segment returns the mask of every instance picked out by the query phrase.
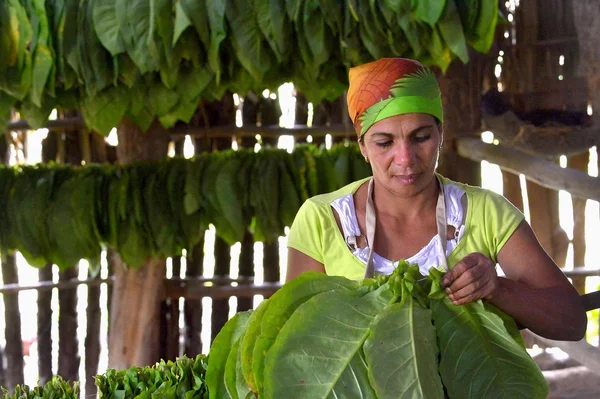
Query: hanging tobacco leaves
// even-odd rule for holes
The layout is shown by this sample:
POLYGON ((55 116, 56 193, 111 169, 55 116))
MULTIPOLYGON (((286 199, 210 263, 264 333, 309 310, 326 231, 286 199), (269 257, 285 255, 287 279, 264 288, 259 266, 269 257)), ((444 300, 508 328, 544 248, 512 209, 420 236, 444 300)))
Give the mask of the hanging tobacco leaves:
POLYGON ((487 52, 491 46, 498 18, 498 5, 496 0, 424 0, 402 1, 266 0, 262 1, 230 0, 5 0, 0 3, 0 128, 8 122, 10 109, 15 107, 33 128, 42 127, 54 107, 80 108, 89 128, 107 135, 125 114, 145 131, 155 117, 168 129, 178 121, 189 122, 200 100, 219 100, 226 90, 242 95, 251 90, 273 89, 291 80, 312 103, 338 98, 346 88, 348 67, 386 57, 409 57, 445 71, 454 58, 468 62, 467 45, 480 52, 487 52))
POLYGON ((0 229, 0 252, 18 250, 36 268, 51 262, 63 269, 71 267, 83 258, 89 260, 92 267, 97 267, 102 248, 108 247, 119 253, 124 262, 133 267, 141 266, 147 258, 163 258, 180 255, 183 250, 194 248, 210 224, 214 225, 220 237, 230 244, 241 241, 248 230, 256 241, 272 243, 285 233, 285 226, 290 227, 302 203, 311 196, 330 191, 371 174, 357 146, 338 145, 329 150, 312 146, 298 146, 291 155, 283 150, 265 148, 258 152, 246 150, 205 153, 193 159, 173 158, 155 162, 142 162, 119 167, 94 165, 82 167, 43 165, 0 168, 0 229))
POLYGON ((539 368, 513 336, 518 330, 514 321, 497 310, 491 310, 481 301, 461 306, 452 305, 440 284, 441 272, 434 269, 428 278, 421 276, 417 266, 400 261, 391 276, 379 276, 359 282, 309 271, 289 282, 255 310, 239 313, 225 325, 212 344, 206 378, 210 398, 359 398, 387 399, 406 398, 546 398, 548 386, 539 368))

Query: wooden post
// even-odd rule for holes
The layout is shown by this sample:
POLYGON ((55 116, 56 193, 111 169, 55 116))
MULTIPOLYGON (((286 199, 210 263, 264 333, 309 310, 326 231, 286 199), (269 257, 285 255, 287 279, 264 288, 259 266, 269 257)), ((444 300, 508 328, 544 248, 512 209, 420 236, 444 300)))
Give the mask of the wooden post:
MULTIPOLYGON (((239 279, 248 279, 253 278, 255 274, 254 269, 254 240, 251 234, 247 231, 244 236, 244 238, 241 243, 241 248, 239 260, 239 279)), ((237 312, 245 311, 253 308, 253 297, 238 297, 237 302, 237 312)))
POLYGON ((503 170, 502 169, 503 187, 503 195, 516 207, 522 212, 524 212, 524 206, 521 185, 520 179, 519 175, 503 170))
MULTIPOLYGON (((6 347, 4 348, 6 359, 6 377, 5 382, 7 387, 12 390, 16 385, 23 384, 24 380, 24 376, 23 369, 24 365, 23 358, 23 345, 21 333, 21 317, 18 300, 18 293, 13 294, 4 294, 5 320, 5 331, 6 347)), ((3 284, 18 284, 18 276, 15 256, 3 254, 2 259, 2 270, 3 284)))
MULTIPOLYGON (((185 333, 184 336, 184 354, 190 357, 200 354, 202 350, 202 345, 200 336, 202 324, 202 305, 201 300, 189 299, 185 299, 184 306, 185 333)), ((196 278, 202 276, 203 272, 204 248, 204 234, 200 241, 187 256, 186 278, 196 278)))
POLYGON ((456 148, 456 140, 460 137, 471 136, 476 137, 480 130, 481 124, 480 99, 483 82, 483 73, 484 57, 472 51, 470 63, 465 66, 457 60, 452 64, 445 75, 439 77, 439 82, 444 110, 444 117, 443 128, 444 140, 440 158, 439 170, 441 174, 453 180, 472 185, 481 186, 481 164, 458 156, 456 148))
MULTIPOLYGON (((59 328, 58 375, 69 381, 79 381, 79 371, 80 357, 78 351, 77 329, 78 325, 77 318, 77 287, 60 289, 58 294, 59 302, 59 328)), ((78 277, 78 267, 74 266, 64 271, 59 273, 59 281, 69 281, 78 277)))
MULTIPOLYGON (((222 238, 215 236, 215 266, 214 273, 215 277, 224 277, 229 275, 231 258, 230 247, 222 238)), ((218 299, 212 301, 211 330, 211 343, 228 320, 229 312, 229 303, 228 299, 218 299)))
MULTIPOLYGON (((39 291, 37 301, 38 312, 37 317, 37 332, 38 354, 38 365, 39 381, 40 385, 44 385, 51 380, 53 375, 52 368, 52 339, 51 335, 52 327, 52 311, 51 307, 52 297, 52 290, 46 291, 39 291)), ((53 278, 52 264, 49 264, 38 270, 38 278, 40 282, 48 281, 51 282, 53 278)))
MULTIPOLYGON (((150 365, 159 360, 160 303, 164 297, 164 281, 165 259, 150 259, 138 269, 127 269, 116 253, 115 258, 115 279, 110 308, 109 367, 121 370, 135 365, 140 366, 150 365)), ((119 163, 124 164, 144 160, 148 161, 165 159, 167 153, 169 138, 168 133, 156 119, 145 133, 125 117, 118 126, 119 144, 117 151, 119 163)))
POLYGON ((560 226, 558 212, 558 192, 545 188, 528 180, 527 183, 527 189, 531 222, 531 226, 540 243, 545 250, 561 268, 565 266, 569 240, 565 232, 560 226))
MULTIPOLYGON (((586 243, 585 230, 585 216, 586 200, 584 199, 572 198, 574 226, 573 233, 573 240, 574 266, 577 267, 581 267, 585 266, 586 243)), ((568 158, 568 167, 587 173, 589 160, 589 152, 580 155, 574 156, 568 158)), ((573 278, 573 284, 580 294, 585 294, 585 277, 581 278, 573 278)))

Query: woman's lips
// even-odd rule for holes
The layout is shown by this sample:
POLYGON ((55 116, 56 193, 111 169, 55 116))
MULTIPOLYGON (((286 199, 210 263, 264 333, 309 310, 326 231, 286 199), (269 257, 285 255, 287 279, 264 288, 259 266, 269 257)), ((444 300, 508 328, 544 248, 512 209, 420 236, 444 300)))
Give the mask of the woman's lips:
POLYGON ((415 183, 419 175, 420 174, 410 174, 406 175, 396 175, 392 178, 402 184, 410 185, 415 183))

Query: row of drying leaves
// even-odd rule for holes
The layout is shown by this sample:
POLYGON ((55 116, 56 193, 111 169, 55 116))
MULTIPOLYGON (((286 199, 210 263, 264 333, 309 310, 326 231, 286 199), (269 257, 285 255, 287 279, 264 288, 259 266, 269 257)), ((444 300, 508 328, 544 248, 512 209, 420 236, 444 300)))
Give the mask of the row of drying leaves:
POLYGON ((453 306, 440 284, 442 273, 434 268, 425 280, 416 266, 401 261, 392 275, 358 282, 313 272, 306 273, 286 284, 270 298, 262 302, 255 311, 240 312, 229 321, 213 341, 206 377, 210 398, 286 398, 303 399, 350 398, 393 399, 402 398, 547 398, 548 387, 541 371, 525 350, 515 322, 497 309, 480 301, 461 306, 453 306))
POLYGON ((248 91, 261 92, 266 88, 275 89, 283 83, 291 81, 314 103, 338 98, 347 89, 347 68, 384 57, 409 57, 445 71, 453 59, 468 60, 468 45, 485 54, 491 46, 499 17, 497 0, 393 0, 371 1, 348 0, 96 0, 2 0, 0 7, 0 132, 13 106, 34 127, 42 127, 53 108, 80 108, 89 127, 105 135, 126 115, 145 131, 156 117, 167 129, 179 121, 188 122, 201 101, 220 100, 227 91, 245 95, 248 91))
POLYGON ((0 252, 19 250, 31 265, 39 267, 52 263, 63 269, 71 267, 81 259, 88 259, 93 268, 98 267, 102 248, 108 247, 118 252, 125 263, 132 267, 139 267, 149 258, 163 258, 181 255, 183 249, 190 251, 200 241, 210 224, 215 226, 217 234, 231 245, 242 240, 248 231, 256 241, 271 243, 284 234, 285 227, 290 226, 301 204, 309 197, 334 190, 356 180, 369 176, 371 172, 357 145, 337 145, 329 150, 312 146, 297 146, 292 154, 282 150, 266 148, 257 153, 247 150, 206 153, 191 159, 174 158, 156 162, 138 163, 122 167, 112 166, 97 166, 75 167, 52 165, 21 166, 17 168, 0 167, 0 252))
MULTIPOLYGON (((185 356, 175 361, 161 361, 154 366, 142 367, 131 367, 130 369, 118 371, 110 369, 104 374, 94 377, 100 399, 149 399, 153 397, 160 397, 166 399, 204 399, 208 397, 208 392, 205 380, 205 375, 208 365, 206 355, 198 355, 193 360, 185 356)), ((3 387, 0 399, 80 399, 79 382, 68 382, 57 376, 43 386, 30 387, 25 385, 16 387, 11 393, 3 387)))

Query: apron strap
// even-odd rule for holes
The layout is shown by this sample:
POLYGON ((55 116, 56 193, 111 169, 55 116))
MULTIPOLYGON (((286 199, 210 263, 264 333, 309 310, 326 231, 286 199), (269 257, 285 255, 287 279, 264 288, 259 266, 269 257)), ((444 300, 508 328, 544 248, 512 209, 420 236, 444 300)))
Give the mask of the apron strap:
MULTIPOLYGON (((369 248, 369 253, 364 278, 372 278, 374 274, 374 265, 373 260, 376 224, 376 217, 373 199, 373 194, 374 178, 369 181, 366 211, 366 222, 367 244, 369 248)), ((439 187, 439 192, 436 207, 436 220, 438 235, 441 242, 443 253, 443 265, 439 265, 448 270, 446 257, 447 243, 447 226, 446 209, 444 191, 444 186, 439 176, 436 173, 436 177, 439 187)))

